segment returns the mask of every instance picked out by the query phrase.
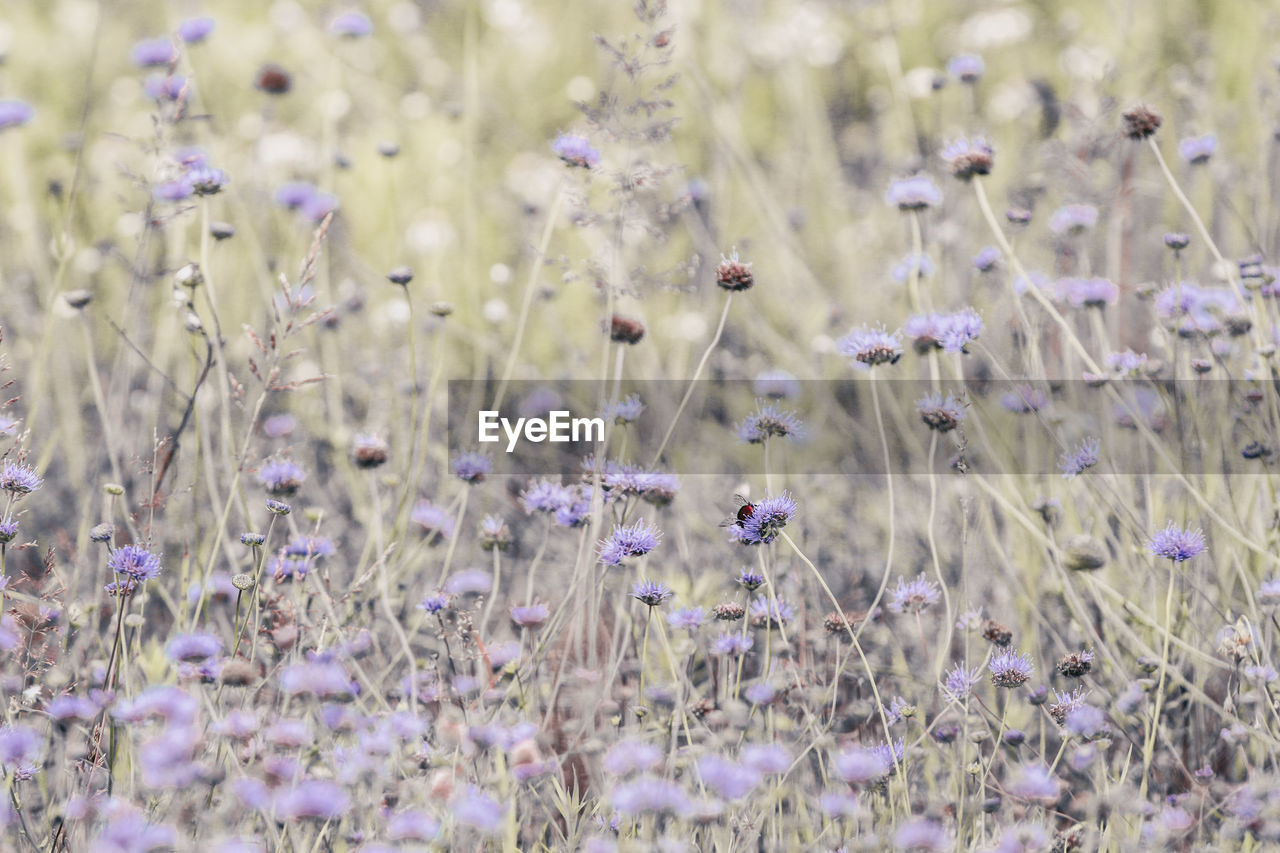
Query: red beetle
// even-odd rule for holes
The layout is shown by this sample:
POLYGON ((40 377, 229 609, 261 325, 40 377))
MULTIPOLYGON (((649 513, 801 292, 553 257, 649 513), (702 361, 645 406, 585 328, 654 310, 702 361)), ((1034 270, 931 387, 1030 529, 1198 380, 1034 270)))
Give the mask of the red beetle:
POLYGON ((746 520, 752 517, 754 513, 755 505, 739 494, 735 494, 734 499, 738 507, 736 515, 721 522, 719 527, 742 526, 745 524, 746 520))

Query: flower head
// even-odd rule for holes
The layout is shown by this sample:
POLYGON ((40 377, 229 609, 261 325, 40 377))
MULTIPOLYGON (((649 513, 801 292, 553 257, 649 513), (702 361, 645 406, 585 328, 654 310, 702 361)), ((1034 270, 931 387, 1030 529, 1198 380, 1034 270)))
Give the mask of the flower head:
POLYGON ((1076 308, 1102 308, 1116 303, 1119 296, 1119 289, 1114 283, 1104 278, 1094 277, 1092 278, 1062 278, 1057 283, 1057 296, 1059 300, 1067 303, 1076 308))
POLYGON ((488 456, 478 453, 468 452, 457 455, 452 462, 452 470, 455 476, 467 483, 477 483, 483 481, 492 470, 492 463, 488 456))
POLYGON ((940 433, 950 432, 962 423, 966 415, 966 404, 950 393, 944 397, 941 392, 931 392, 917 402, 917 409, 924 424, 940 433))
POLYGON ((581 135, 567 134, 560 134, 552 144, 552 151, 567 165, 573 167, 592 168, 599 164, 600 157, 599 151, 592 147, 587 139, 581 135))
POLYGON ((1212 133, 1183 139, 1178 144, 1179 155, 1190 165, 1201 165, 1208 162, 1211 157, 1216 153, 1218 142, 1217 136, 1212 133))
POLYGON ((944 694, 949 701, 956 702, 963 702, 969 695, 974 687, 981 679, 981 669, 969 670, 962 666, 958 666, 947 673, 942 685, 944 694))
POLYGON ((34 109, 25 102, 20 100, 9 99, 0 101, 0 130, 25 125, 34 117, 34 109))
POLYGON ((692 632, 697 631, 705 621, 706 615, 704 607, 698 606, 696 607, 683 607, 675 610, 668 614, 667 619, 669 625, 674 629, 680 629, 692 632))
POLYGON ((989 143, 982 137, 973 137, 972 139, 960 138, 947 144, 941 151, 941 155, 955 177, 966 182, 976 176, 989 174, 993 164, 993 151, 989 143))
POLYGON ((120 594, 131 593, 141 584, 148 580, 158 577, 162 569, 160 557, 145 548, 135 545, 126 545, 114 550, 108 560, 107 566, 117 576, 117 580, 108 586, 108 592, 120 594))
POLYGON ((5 461, 0 472, 0 489, 15 497, 31 493, 39 489, 43 484, 43 478, 39 476, 33 468, 24 464, 5 461))
POLYGON ((982 76, 985 70, 985 65, 981 56, 974 54, 959 54, 947 61, 947 73, 966 84, 972 84, 977 82, 982 76))
POLYGON ((1152 554, 1169 559, 1175 562, 1182 562, 1198 555, 1206 550, 1205 536, 1200 529, 1181 528, 1170 521, 1165 528, 1155 533, 1148 542, 1148 549, 1152 554))
POLYGON ((418 608, 430 614, 435 614, 439 613, 447 608, 451 602, 452 596, 447 593, 438 590, 437 592, 424 597, 418 606, 418 608))
POLYGON ((178 55, 177 49, 169 37, 163 36, 157 38, 147 39, 135 43, 131 51, 131 58, 135 65, 141 68, 167 66, 177 61, 178 55))
POLYGON ((259 482, 263 485, 268 494, 277 497, 291 497, 296 494, 307 476, 305 471, 298 465, 287 459, 272 459, 263 464, 258 473, 259 482))
POLYGON ((895 364, 902 355, 901 335, 897 332, 889 333, 882 327, 873 328, 864 326, 853 330, 838 342, 837 347, 838 352, 853 359, 855 368, 868 369, 883 364, 895 364))
POLYGON ((741 261, 735 249, 728 257, 723 257, 715 272, 717 285, 726 291, 735 292, 745 291, 754 285, 754 276, 751 270, 751 263, 741 261))
POLYGON ((365 15, 359 12, 349 11, 340 14, 333 18, 329 26, 330 32, 337 36, 345 38, 357 38, 370 35, 373 31, 372 21, 365 15))
POLYGON ((630 596, 650 607, 655 607, 661 605, 675 594, 665 583, 647 580, 635 582, 630 596))
POLYGON ((751 649, 754 644, 753 636, 727 632, 721 634, 711 645, 712 654, 718 655, 741 656, 751 649))
POLYGON ((784 491, 781 495, 774 497, 766 497, 755 503, 750 516, 729 527, 730 533, 742 543, 749 545, 770 543, 775 539, 792 519, 797 509, 797 504, 788 492, 784 491))
POLYGON ((516 626, 523 628, 536 628, 546 623, 550 615, 549 606, 543 603, 535 603, 528 605, 511 606, 510 613, 512 621, 516 626))
POLYGON ((1099 454, 1100 444, 1098 438, 1090 437, 1085 439, 1073 450, 1063 454, 1059 463, 1059 468, 1065 478, 1071 478, 1098 464, 1100 460, 1099 454))
POLYGON ((656 548, 662 535, 658 528, 642 521, 629 526, 615 526, 609 537, 598 543, 601 562, 612 567, 618 565, 628 558, 642 556, 656 548))
POLYGON ((638 394, 632 394, 621 400, 608 406, 605 412, 605 420, 613 420, 619 424, 626 424, 635 422, 644 411, 645 406, 638 394))
POLYGON ((177 32, 182 41, 188 44, 194 44, 204 41, 216 26, 216 22, 212 17, 202 16, 184 20, 178 24, 177 32))
POLYGON ((762 595, 752 600, 750 608, 752 624, 758 627, 779 627, 790 623, 795 615, 795 607, 789 600, 779 597, 771 601, 766 596, 762 595))
POLYGON ((1017 687, 1029 680, 1034 671, 1030 656, 1010 649, 1005 649, 992 657, 988 665, 992 678, 993 683, 998 687, 1009 688, 1017 687))
POLYGON ((916 175, 906 178, 896 180, 891 184, 885 196, 886 202, 902 211, 918 211, 939 205, 942 201, 942 193, 929 175, 916 175))
POLYGON ((767 582, 764 575, 746 568, 743 568, 736 580, 744 588, 749 592, 753 592, 767 582))
POLYGON ((739 425, 737 430, 740 440, 754 444, 763 444, 771 438, 799 438, 803 433, 803 425, 794 412, 781 409, 775 405, 757 400, 755 412, 747 416, 739 425))
POLYGON ((1139 104, 1125 111, 1122 115, 1122 130, 1125 136, 1136 141, 1140 141, 1154 135, 1162 123, 1162 116, 1152 108, 1144 104, 1139 104))
POLYGON ((899 613, 918 613, 939 600, 940 596, 938 587, 922 573, 917 578, 909 582, 903 578, 899 578, 897 586, 891 593, 889 607, 893 611, 899 613))
POLYGON ((434 542, 451 538, 454 533, 456 524, 454 519, 445 508, 437 505, 425 498, 415 503, 410 515, 410 519, 421 527, 426 535, 434 542))

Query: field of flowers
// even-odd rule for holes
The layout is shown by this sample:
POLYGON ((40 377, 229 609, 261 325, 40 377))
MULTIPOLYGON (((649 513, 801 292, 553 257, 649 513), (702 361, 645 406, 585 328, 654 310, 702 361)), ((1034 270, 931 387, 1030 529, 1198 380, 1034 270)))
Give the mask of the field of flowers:
POLYGON ((1280 10, 1263 4, 877 0, 585 0, 270 0, 12 0, 0 13, 0 814, 4 851, 753 850, 1092 851, 1280 849, 1280 496, 1280 267, 1280 10), (559 411, 584 420, 581 441, 553 442, 535 430, 559 411), (483 442, 486 411, 510 421, 483 442))

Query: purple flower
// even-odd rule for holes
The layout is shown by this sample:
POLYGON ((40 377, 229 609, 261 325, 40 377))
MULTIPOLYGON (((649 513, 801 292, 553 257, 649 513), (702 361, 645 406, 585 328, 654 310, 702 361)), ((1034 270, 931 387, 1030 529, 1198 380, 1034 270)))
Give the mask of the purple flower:
POLYGON ((180 38, 187 44, 194 44, 204 41, 216 26, 216 22, 212 17, 202 16, 184 20, 178 26, 177 31, 180 38))
POLYGON ((919 818, 901 824, 895 832, 893 840, 894 847, 899 850, 930 851, 948 851, 953 849, 953 842, 945 827, 936 821, 926 818, 919 818))
POLYGON ((296 494, 306 478, 306 473, 300 466, 286 459, 272 459, 264 463, 258 473, 258 480, 264 487, 267 493, 275 497, 290 497, 296 494))
POLYGON ((1146 354, 1135 353, 1131 348, 1121 352, 1109 353, 1106 360, 1109 367, 1116 372, 1124 374, 1131 374, 1145 365, 1148 359, 1146 354))
POLYGON ((198 196, 204 196, 216 194, 229 183, 229 178, 223 170, 205 166, 194 168, 187 172, 185 179, 191 186, 194 194, 198 196))
POLYGON ((665 583, 646 580, 641 580, 634 584, 630 596, 650 607, 655 607, 661 605, 675 594, 665 583))
POLYGON ((973 259, 973 265, 980 272, 984 273, 989 272, 995 268, 1002 258, 1002 254, 998 248, 993 246, 986 246, 977 253, 973 259))
POLYGON ((834 817, 852 817, 856 815, 858 810, 858 801, 856 795, 847 791, 831 791, 822 793, 819 797, 819 806, 824 814, 834 817))
POLYGON ((900 332, 888 333, 881 327, 873 328, 865 326, 853 330, 838 342, 837 347, 838 352, 853 359, 855 368, 869 369, 878 365, 896 363, 902 354, 902 345, 900 332))
POLYGON ((909 253, 896 263, 891 271, 891 276, 895 282, 901 284, 905 283, 914 275, 923 278, 932 276, 935 271, 935 267, 930 257, 923 253, 909 253))
POLYGON ((510 607, 511 618, 514 624, 520 627, 538 627, 546 623, 550 615, 550 608, 541 602, 528 605, 510 607))
POLYGON ((735 580, 749 592, 753 592, 761 586, 765 584, 766 580, 763 574, 743 568, 735 580))
POLYGON ((343 787, 337 783, 329 780, 306 779, 277 796, 275 804, 276 816, 285 819, 314 819, 324 821, 335 820, 342 817, 351 807, 351 801, 343 787))
POLYGON ((891 592, 889 608, 898 613, 911 613, 918 614, 930 605, 936 603, 940 597, 938 586, 927 578, 924 573, 920 573, 916 579, 909 582, 900 577, 896 588, 891 592))
POLYGON ((1104 278, 1095 277, 1093 278, 1062 278, 1057 283, 1057 296, 1060 301, 1066 302, 1073 307, 1101 308, 1116 303, 1119 296, 1119 289, 1113 282, 1104 278))
POLYGON ((1171 521, 1164 528, 1153 535, 1147 545, 1148 549, 1152 554, 1178 562, 1185 561, 1200 554, 1206 550, 1205 536, 1200 529, 1180 528, 1171 521))
POLYGON ((9 515, 0 520, 0 544, 6 544, 12 542, 17 536, 19 528, 19 523, 9 515))
POLYGON ((150 823, 142 811, 118 799, 110 801, 103 816, 107 819, 102 829, 89 847, 96 853, 146 853, 159 849, 172 849, 177 841, 177 833, 172 827, 150 823))
POLYGON ((1280 577, 1273 577, 1261 582, 1258 589, 1258 603, 1263 606, 1268 607, 1272 607, 1280 605, 1280 577))
POLYGON ((436 614, 444 610, 450 605, 451 597, 448 593, 438 592, 424 597, 418 607, 426 612, 430 614, 436 614))
POLYGON ((43 484, 43 478, 37 474, 33 468, 24 464, 5 461, 0 472, 0 490, 8 492, 14 497, 28 494, 40 489, 43 484))
POLYGON ((751 703, 757 705, 767 705, 773 702, 777 697, 777 690, 771 683, 764 681, 757 681, 743 690, 743 696, 751 703))
POLYGON ((599 164, 600 155, 598 151, 590 145, 589 141, 584 136, 568 134, 560 134, 552 144, 552 150, 563 162, 572 167, 592 168, 599 164))
POLYGON ((191 197, 194 193, 194 187, 184 175, 183 177, 162 182, 156 185, 152 192, 157 201, 172 202, 181 201, 191 197))
POLYGON ((101 710, 98 705, 88 698, 62 694, 49 701, 45 707, 45 711, 52 719, 61 721, 73 719, 83 721, 93 719, 101 710))
POLYGON ((295 210, 300 208, 316 195, 318 191, 312 184, 301 182, 289 182, 278 187, 274 195, 276 203, 291 210, 295 210))
POLYGON ((143 88, 146 95, 154 101, 178 101, 186 96, 191 90, 190 81, 184 76, 180 74, 151 74, 143 82, 143 88))
POLYGON ((135 65, 142 68, 168 66, 176 62, 178 57, 178 51, 170 38, 166 36, 138 41, 133 47, 131 53, 131 59, 135 65))
POLYGON ((7 99, 9 100, 0 100, 0 130, 25 125, 34 117, 34 109, 22 100, 7 99))
POLYGON ((1066 714, 1063 725, 1071 733, 1086 740, 1095 738, 1108 732, 1105 712, 1094 706, 1081 703, 1066 714))
POLYGON ((966 405, 949 392, 944 398, 941 392, 932 392, 917 402, 917 409, 923 422, 931 429, 944 433, 954 430, 966 418, 966 405))
POLYGON ((470 826, 486 834, 494 834, 500 831, 507 811, 507 806, 496 800, 476 786, 470 785, 451 803, 451 810, 456 820, 463 825, 470 826))
POLYGON ((973 54, 960 54, 951 58, 947 64, 947 73, 966 84, 972 84, 977 82, 982 76, 985 70, 985 65, 981 56, 973 54))
POLYGON ((604 416, 606 420, 613 420, 620 424, 632 423, 638 419, 646 407, 640 397, 634 393, 616 403, 610 404, 606 409, 604 416))
POLYGON ((742 656, 754 646, 754 639, 749 635, 722 633, 711 645, 711 653, 717 655, 742 656))
POLYGON ((1047 395, 1039 389, 1028 385, 1018 385, 1013 390, 1002 395, 1001 404, 1006 410, 1016 414, 1027 414, 1043 410, 1050 404, 1047 395))
POLYGON ((776 405, 756 400, 756 411, 749 415, 738 425, 737 432, 740 440, 753 444, 762 444, 774 437, 783 438, 800 438, 803 433, 803 425, 794 412, 780 409, 776 405))
POLYGON ((941 152, 941 156, 955 177, 963 181, 967 181, 976 176, 989 174, 993 164, 993 150, 984 137, 973 137, 972 139, 960 138, 953 141, 944 146, 941 152))
POLYGON ((800 392, 800 383, 792 374, 782 370, 768 370, 759 373, 753 382, 753 392, 759 396, 774 399, 784 399, 798 396, 800 392))
POLYGON ((1201 165, 1207 162, 1216 152, 1218 145, 1218 139, 1213 133, 1200 136, 1187 138, 1180 141, 1178 147, 1179 154, 1189 165, 1201 165))
POLYGON ((772 601, 762 595, 752 600, 750 608, 752 623, 758 626, 766 626, 770 627, 786 625, 792 621, 795 615, 794 605, 787 599, 779 597, 772 601))
POLYGON ((602 760, 602 766, 605 771, 616 776, 626 776, 634 773, 652 770, 662 762, 662 752, 655 746, 649 743, 627 740, 621 740, 614 744, 605 754, 602 760))
POLYGON ((1012 796, 1022 799, 1038 801, 1047 805, 1056 802, 1060 793, 1060 783, 1045 766, 1039 764, 1023 765, 1015 771, 1005 788, 1012 796))
POLYGON ((984 325, 981 315, 971 306, 949 314, 934 313, 911 316, 904 325, 903 332, 911 340, 917 352, 924 354, 935 348, 954 353, 966 352, 968 344, 977 339, 981 333, 984 325))
POLYGON ((373 30, 372 21, 365 15, 359 12, 349 11, 337 15, 330 23, 329 28, 331 33, 340 37, 349 38, 357 38, 370 35, 373 30))
POLYGON ((318 223, 339 207, 339 200, 334 194, 317 191, 302 203, 299 209, 302 217, 313 223, 318 223))
POLYGON ((697 763, 698 772, 703 782, 721 797, 728 800, 738 800, 747 796, 759 785, 763 778, 761 773, 754 768, 741 765, 714 754, 703 756, 697 763))
POLYGON ((998 687, 1007 688, 1014 688, 1026 682, 1034 672, 1034 667, 1029 656, 1010 649, 1005 649, 992 657, 988 664, 993 683, 998 687))
MULTIPOLYGON (((648 469, 632 464, 622 464, 612 461, 607 461, 602 472, 602 483, 607 501, 618 495, 639 497, 656 506, 662 506, 670 503, 679 491, 680 485, 678 478, 670 473, 648 469)), ((590 489, 584 489, 581 502, 588 504, 583 513, 589 508, 590 489)), ((591 470, 592 464, 589 460, 583 464, 586 470, 591 470)))
POLYGON ((445 508, 437 505, 425 499, 416 502, 411 512, 410 519, 420 526, 433 543, 442 540, 452 538, 455 530, 455 521, 445 508))
POLYGON ((350 675, 342 664, 336 661, 312 660, 287 666, 282 669, 279 676, 280 689, 289 695, 308 694, 324 699, 338 699, 350 697, 356 694, 357 688, 350 675))
POLYGON ((611 798, 614 808, 622 814, 633 817, 648 813, 663 813, 682 814, 690 807, 691 800, 688 794, 676 783, 650 776, 642 776, 630 782, 621 784, 614 788, 611 798))
POLYGON ((773 775, 784 773, 791 767, 792 756, 786 747, 779 744, 746 744, 741 751, 741 760, 744 765, 755 769, 764 774, 773 775))
POLYGON ((750 516, 729 527, 730 532, 737 540, 746 545, 767 544, 775 540, 793 518, 797 510, 797 504, 789 492, 784 491, 781 495, 774 497, 766 497, 753 504, 753 509, 750 516))
POLYGON ((661 530, 645 522, 638 522, 629 526, 615 526, 609 537, 598 542, 600 561, 606 565, 613 566, 619 565, 628 558, 642 556, 656 548, 662 535, 661 530))
POLYGON ((465 482, 476 483, 483 481, 492 470, 492 462, 488 457, 480 453, 466 452, 456 456, 452 463, 452 471, 454 475, 465 482))
POLYGON ((492 577, 487 571, 477 569, 456 572, 450 575, 443 586, 445 591, 453 595, 463 595, 488 592, 493 588, 492 577))
POLYGON ((114 588, 111 592, 130 593, 139 585, 159 576, 162 568, 160 557, 145 548, 135 545, 126 545, 111 553, 107 565, 118 577, 117 581, 109 586, 114 588))
POLYGON ((1063 454, 1059 463, 1059 468, 1065 478, 1069 479, 1098 464, 1100 460, 1099 454, 1100 444, 1098 438, 1090 437, 1085 439, 1073 450, 1063 454))
POLYGON ((44 738, 35 730, 26 726, 5 725, 0 728, 0 765, 11 771, 21 768, 26 768, 38 762, 44 746, 44 738))
POLYGON ((694 632, 698 630, 705 621, 706 615, 703 607, 685 607, 674 610, 667 615, 668 624, 674 629, 679 629, 694 632))
POLYGON ((569 489, 561 484, 547 479, 543 479, 531 483, 520 495, 521 501, 528 513, 538 512, 554 513, 572 501, 573 495, 569 489))
POLYGON ((916 211, 939 205, 942 201, 942 193, 929 175, 916 175, 907 178, 896 180, 891 184, 885 196, 886 203, 905 211, 916 211))
POLYGON ((892 768, 889 757, 875 750, 859 746, 855 746, 837 753, 833 758, 833 767, 836 774, 842 780, 851 784, 865 784, 878 782, 888 776, 892 768))
POLYGON ((958 666, 947 673, 943 682, 943 692, 948 700, 954 702, 963 702, 970 694, 973 688, 981 679, 981 669, 969 670, 962 666, 958 666))
POLYGON ((1055 211, 1048 220, 1048 227, 1054 233, 1060 235, 1067 234, 1071 235, 1078 234, 1096 225, 1098 220, 1098 211, 1095 206, 1084 204, 1068 204, 1055 211))
POLYGON ((171 660, 185 662, 200 661, 220 655, 223 649, 223 643, 219 637, 208 634, 183 634, 172 637, 166 646, 166 654, 171 660))
POLYGON ((409 809, 391 816, 387 822, 386 833, 388 840, 397 841, 403 840, 430 841, 436 838, 440 831, 441 826, 439 821, 422 810, 414 809, 409 809))

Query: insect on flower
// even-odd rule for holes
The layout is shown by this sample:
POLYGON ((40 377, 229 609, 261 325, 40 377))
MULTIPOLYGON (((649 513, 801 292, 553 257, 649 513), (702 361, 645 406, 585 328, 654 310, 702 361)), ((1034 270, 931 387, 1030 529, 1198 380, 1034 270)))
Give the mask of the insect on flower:
POLYGON ((724 520, 718 525, 721 527, 743 526, 747 520, 753 516, 756 506, 740 494, 735 494, 734 499, 737 509, 735 515, 724 520))

